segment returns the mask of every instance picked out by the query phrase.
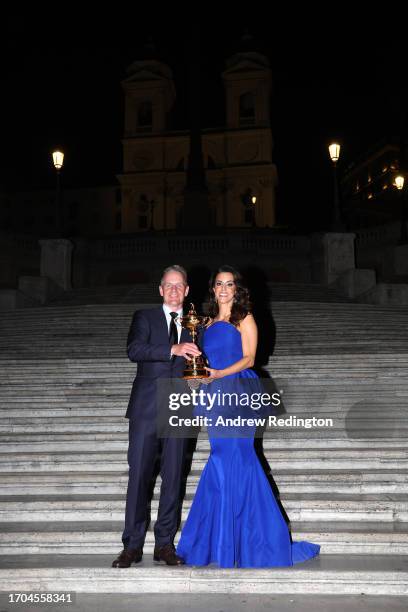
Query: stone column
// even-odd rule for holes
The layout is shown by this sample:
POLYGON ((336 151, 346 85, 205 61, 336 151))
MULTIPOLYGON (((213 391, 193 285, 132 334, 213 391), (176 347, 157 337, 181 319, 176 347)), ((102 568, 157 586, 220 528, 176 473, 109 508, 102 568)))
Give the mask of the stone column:
POLYGON ((355 268, 355 253, 354 249, 355 233, 320 233, 312 235, 312 251, 311 255, 312 275, 312 281, 318 283, 325 284, 329 284, 333 282, 340 276, 346 272, 355 268))
POLYGON ((68 239, 47 239, 39 241, 41 248, 41 264, 40 273, 42 277, 46 277, 50 279, 57 285, 64 290, 68 290, 72 289, 72 255, 73 245, 68 239))

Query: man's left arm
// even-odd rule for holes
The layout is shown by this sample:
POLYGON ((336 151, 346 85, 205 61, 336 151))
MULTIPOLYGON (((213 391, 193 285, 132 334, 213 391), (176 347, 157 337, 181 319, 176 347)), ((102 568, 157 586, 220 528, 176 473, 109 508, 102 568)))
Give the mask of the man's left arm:
POLYGON ((150 323, 145 315, 141 311, 137 311, 134 315, 128 336, 127 345, 127 352, 129 360, 133 362, 169 361, 171 357, 170 354, 170 348, 168 342, 164 343, 150 343, 150 323))

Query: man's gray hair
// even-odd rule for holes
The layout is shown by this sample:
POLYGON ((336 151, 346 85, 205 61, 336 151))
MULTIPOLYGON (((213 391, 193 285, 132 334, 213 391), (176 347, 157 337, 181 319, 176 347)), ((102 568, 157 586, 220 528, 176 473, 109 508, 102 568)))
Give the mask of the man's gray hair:
POLYGON ((165 268, 162 273, 162 275, 160 283, 161 284, 163 283, 163 279, 166 274, 170 272, 177 272, 181 274, 186 285, 188 284, 187 275, 187 271, 181 266, 177 264, 175 264, 165 268))

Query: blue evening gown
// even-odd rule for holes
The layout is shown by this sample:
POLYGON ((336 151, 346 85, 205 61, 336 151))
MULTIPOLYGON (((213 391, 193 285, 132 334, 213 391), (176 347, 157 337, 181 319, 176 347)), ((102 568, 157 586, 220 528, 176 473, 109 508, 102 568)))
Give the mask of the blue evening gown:
MULTIPOLYGON (((187 564, 203 566, 213 563, 223 568, 242 567, 268 567, 289 566, 312 558, 319 554, 320 546, 306 541, 291 542, 289 531, 269 483, 256 454, 254 447, 255 428, 247 428, 246 432, 236 437, 233 427, 223 433, 219 428, 209 426, 208 431, 211 451, 206 465, 203 471, 177 547, 177 554, 183 557, 187 564)), ((216 369, 225 368, 243 357, 240 332, 229 322, 217 321, 204 331, 203 349, 212 367, 216 369)), ((231 389, 247 391, 246 382, 260 386, 260 380, 253 370, 247 369, 236 374, 215 380, 205 388, 207 393, 231 389)), ((230 418, 232 409, 216 405, 209 411, 201 411, 213 419, 224 412, 230 418)), ((250 408, 251 416, 257 416, 250 408)))

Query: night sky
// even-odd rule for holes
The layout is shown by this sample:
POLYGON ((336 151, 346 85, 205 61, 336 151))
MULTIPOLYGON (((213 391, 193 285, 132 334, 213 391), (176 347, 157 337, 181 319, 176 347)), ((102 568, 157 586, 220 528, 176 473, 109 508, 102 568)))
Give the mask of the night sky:
POLYGON ((199 63, 203 96, 202 127, 222 127, 224 120, 223 88, 220 74, 225 66, 225 59, 240 48, 240 40, 246 28, 253 35, 257 49, 265 54, 271 62, 273 85, 271 116, 275 144, 274 157, 280 179, 278 222, 304 228, 323 226, 332 193, 331 170, 327 149, 330 140, 337 139, 343 144, 340 171, 377 142, 400 133, 406 96, 406 42, 399 28, 397 14, 379 17, 335 14, 346 10, 344 5, 330 4, 331 12, 290 12, 267 19, 262 16, 231 19, 213 17, 209 6, 201 12, 191 4, 190 12, 197 15, 168 13, 162 17, 156 9, 156 17, 127 12, 124 3, 119 16, 120 2, 113 13, 99 11, 92 14, 70 13, 62 6, 58 16, 37 9, 30 12, 16 10, 4 16, 1 45, 2 83, 0 189, 16 190, 53 187, 55 179, 49 153, 58 145, 66 152, 63 180, 66 187, 112 184, 121 169, 121 139, 123 128, 123 98, 120 82, 126 76, 125 68, 140 57, 148 37, 153 37, 159 56, 172 67, 177 93, 177 107, 172 118, 173 129, 188 128, 188 89, 186 81, 192 36, 200 41, 199 63))

